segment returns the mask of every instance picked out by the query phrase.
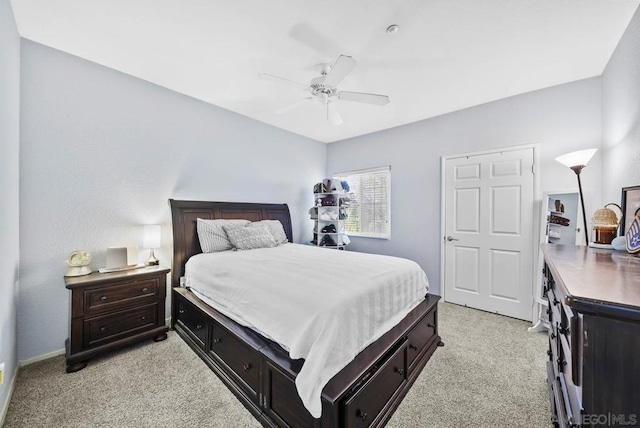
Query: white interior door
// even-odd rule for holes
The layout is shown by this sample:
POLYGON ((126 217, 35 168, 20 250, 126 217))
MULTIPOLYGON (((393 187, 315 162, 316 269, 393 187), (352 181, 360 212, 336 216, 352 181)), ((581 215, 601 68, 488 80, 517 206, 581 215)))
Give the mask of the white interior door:
POLYGON ((445 300, 451 302, 530 321, 532 317, 533 299, 534 174, 533 170, 534 158, 533 147, 521 149, 507 150, 492 153, 446 159, 444 169, 445 215, 444 270, 445 300))

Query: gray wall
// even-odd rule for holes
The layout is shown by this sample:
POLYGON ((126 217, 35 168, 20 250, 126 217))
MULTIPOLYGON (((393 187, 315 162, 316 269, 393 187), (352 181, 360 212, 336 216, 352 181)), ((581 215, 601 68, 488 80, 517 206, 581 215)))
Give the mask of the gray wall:
MULTIPOLYGON (((599 78, 593 78, 501 100, 389 130, 330 144, 328 148, 327 174, 390 164, 392 168, 392 240, 353 238, 350 249, 406 257, 419 263, 427 273, 433 292, 440 292, 440 157, 444 156, 526 143, 540 143, 540 191, 578 188, 574 172, 554 161, 556 156, 575 150, 601 146, 601 87, 599 78)), ((588 214, 600 204, 601 159, 599 152, 582 174, 588 214)))
POLYGON ((21 250, 19 328, 19 354, 21 360, 61 349, 67 336, 69 309, 69 296, 63 282, 68 252, 81 248, 92 253, 94 270, 104 265, 104 252, 109 245, 142 245, 142 223, 163 224, 163 247, 156 252, 162 264, 170 265, 172 247, 168 198, 204 200, 288 203, 292 212, 294 240, 311 239, 311 229, 305 213, 312 202, 312 185, 326 174, 326 145, 319 143, 173 92, 121 73, 23 39, 22 46, 21 140, 20 174, 21 250))
POLYGON ((5 381, 0 387, 0 425, 2 425, 3 411, 9 399, 8 392, 17 368, 17 326, 19 247, 19 93, 20 79, 20 41, 9 0, 0 0, 0 200, 3 204, 0 213, 0 363, 5 362, 5 381))
POLYGON ((621 187, 640 185, 640 8, 635 14, 606 68, 602 76, 603 126, 603 202, 620 202, 621 187))

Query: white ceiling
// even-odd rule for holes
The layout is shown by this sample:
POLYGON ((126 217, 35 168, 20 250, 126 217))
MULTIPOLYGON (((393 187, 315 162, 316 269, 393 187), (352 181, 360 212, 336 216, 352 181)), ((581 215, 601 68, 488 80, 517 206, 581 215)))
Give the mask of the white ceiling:
POLYGON ((332 142, 413 122, 509 96, 601 74, 640 1, 638 0, 235 0, 11 0, 21 36, 238 113, 323 142, 332 142), (333 63, 340 54, 352 55, 359 65, 340 85, 341 90, 389 94, 391 103, 381 106, 335 101, 345 123, 337 126, 328 123, 320 105, 313 102, 282 115, 274 112, 308 94, 291 86, 258 78, 259 73, 269 73, 306 83, 318 75, 323 63, 333 63), (392 23, 400 26, 399 32, 389 35, 384 30, 392 23))

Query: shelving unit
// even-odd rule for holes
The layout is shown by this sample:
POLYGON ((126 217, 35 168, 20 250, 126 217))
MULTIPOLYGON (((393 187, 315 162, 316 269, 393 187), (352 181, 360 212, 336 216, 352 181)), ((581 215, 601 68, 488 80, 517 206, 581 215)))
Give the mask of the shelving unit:
POLYGON ((341 208, 345 208, 342 203, 346 194, 343 192, 328 192, 324 193, 314 193, 315 208, 317 209, 317 219, 315 219, 314 234, 314 238, 311 243, 322 247, 344 250, 346 245, 345 240, 344 225, 346 217, 343 209, 341 214, 341 208))
POLYGON ((562 239, 562 229, 570 226, 569 219, 565 216, 564 212, 554 211, 548 211, 547 216, 547 232, 546 230, 547 243, 554 243, 554 241, 562 239))
MULTIPOLYGON (((544 244, 573 246, 585 241, 577 219, 581 217, 578 190, 551 190, 543 192, 541 203, 540 222, 540 243, 544 244), (557 217, 557 222, 552 222, 552 216, 557 217)), ((530 332, 537 332, 547 330, 551 327, 549 321, 546 275, 542 254, 540 251, 538 259, 539 274, 537 278, 535 301, 537 308, 534 318, 534 325, 527 330, 530 332)))

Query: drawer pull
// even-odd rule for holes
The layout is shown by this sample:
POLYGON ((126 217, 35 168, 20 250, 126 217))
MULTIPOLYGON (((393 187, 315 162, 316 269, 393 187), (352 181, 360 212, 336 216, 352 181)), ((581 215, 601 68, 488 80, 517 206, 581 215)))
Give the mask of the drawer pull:
POLYGON ((550 335, 550 337, 552 340, 556 338, 555 332, 554 334, 553 331, 550 335))
POLYGON ((253 367, 252 366, 249 362, 248 364, 243 365, 242 367, 244 372, 246 372, 253 367))
POLYGON ((432 324, 428 323, 427 325, 428 327, 434 329, 435 331, 435 327, 436 328, 434 324, 432 324))
POLYGON ((356 417, 359 418, 364 422, 367 418, 367 413, 362 411, 359 408, 356 413, 356 417))
POLYGON ((397 373, 402 376, 404 375, 404 369, 399 369, 396 367, 394 367, 394 372, 397 373))
POLYGON ((552 313, 552 311, 549 307, 546 311, 547 315, 551 315, 552 313))
POLYGON ((101 296, 100 299, 100 301, 105 302, 107 301, 107 296, 101 296))
POLYGON ((106 331, 106 327, 104 326, 103 326, 99 328, 100 332, 104 332, 106 331))
POLYGON ((199 330, 203 328, 203 325, 201 324, 197 324, 196 326, 196 330, 199 330))
POLYGON ((558 331, 559 333, 564 335, 569 334, 570 330, 569 328, 566 328, 561 325, 558 325, 558 331))
POLYGON ((186 312, 186 310, 184 309, 179 309, 178 313, 181 314, 185 314, 186 312))
POLYGON ((546 351, 548 356, 550 357, 552 356, 552 352, 550 349, 546 351))
MULTIPOLYGON (((579 319, 576 315, 570 319, 570 328, 572 333, 570 338, 571 342, 571 346, 575 348, 571 352, 572 381, 576 386, 580 386, 581 380, 579 374, 580 368, 581 353, 582 351, 579 344, 579 319)), ((586 330, 585 333, 586 336, 586 330)))
POLYGON ((146 287, 142 289, 142 293, 146 293, 148 290, 148 288, 146 287))
POLYGON ((146 320, 146 316, 142 316, 139 318, 143 321, 146 320))
POLYGON ((559 302, 554 296, 553 305, 556 306, 560 303, 559 302))
POLYGON ((414 351, 418 349, 417 346, 414 345, 410 343, 408 347, 410 348, 408 349, 414 350, 414 351))
POLYGON ((220 338, 214 338, 213 341, 214 344, 217 344, 222 342, 222 339, 220 338))
POLYGON ((561 368, 567 364, 567 362, 560 357, 558 357, 557 360, 557 362, 560 368, 561 368))

